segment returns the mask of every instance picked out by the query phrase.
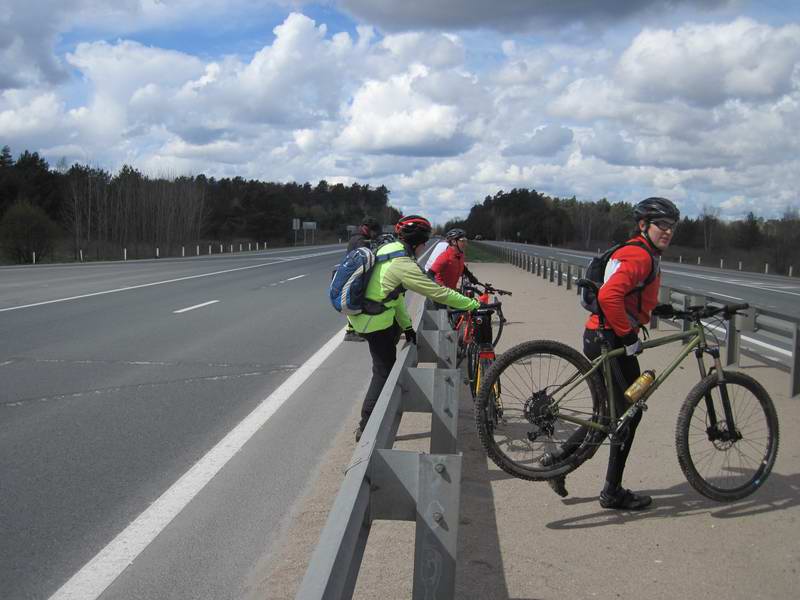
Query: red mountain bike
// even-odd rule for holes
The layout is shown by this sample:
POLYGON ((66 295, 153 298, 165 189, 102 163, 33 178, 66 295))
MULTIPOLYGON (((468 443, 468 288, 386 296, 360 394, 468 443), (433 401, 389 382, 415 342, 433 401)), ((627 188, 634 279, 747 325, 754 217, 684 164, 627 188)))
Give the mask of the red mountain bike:
POLYGON ((512 292, 495 288, 490 283, 473 285, 469 284, 462 285, 462 294, 478 299, 482 306, 474 312, 456 311, 449 311, 451 322, 458 335, 458 367, 466 357, 467 363, 467 372, 470 390, 474 399, 480 386, 483 375, 495 360, 495 347, 501 336, 506 320, 502 312, 502 303, 497 300, 497 296, 513 294, 512 292), (493 330, 492 318, 496 313, 498 317, 497 334, 493 330))

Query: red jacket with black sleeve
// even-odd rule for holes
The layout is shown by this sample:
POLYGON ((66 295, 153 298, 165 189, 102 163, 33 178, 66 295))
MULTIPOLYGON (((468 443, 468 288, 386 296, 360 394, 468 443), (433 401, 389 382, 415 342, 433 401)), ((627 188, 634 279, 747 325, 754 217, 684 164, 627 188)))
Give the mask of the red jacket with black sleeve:
MULTIPOLYGON (((598 301, 605 318, 605 329, 612 329, 617 336, 621 338, 637 333, 641 325, 649 322, 652 309, 658 304, 658 292, 661 280, 660 261, 660 254, 650 242, 641 235, 628 240, 649 246, 655 258, 651 260, 651 253, 636 244, 623 246, 613 253, 606 266, 604 282, 599 291, 598 301), (643 284, 651 273, 651 269, 656 269, 656 274, 652 281, 638 292, 636 288, 643 284)), ((592 314, 586 322, 586 328, 597 330, 600 326, 599 316, 592 314)))
POLYGON ((434 276, 436 282, 452 289, 457 289, 462 273, 473 284, 479 283, 477 279, 469 270, 465 264, 465 256, 456 245, 449 245, 436 259, 429 270, 434 276))

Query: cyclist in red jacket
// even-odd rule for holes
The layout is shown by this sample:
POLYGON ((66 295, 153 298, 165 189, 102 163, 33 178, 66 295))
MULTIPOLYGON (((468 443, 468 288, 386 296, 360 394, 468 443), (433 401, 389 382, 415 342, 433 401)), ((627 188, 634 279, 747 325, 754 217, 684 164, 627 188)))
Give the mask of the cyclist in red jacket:
MULTIPOLYGON (((615 360, 612 366, 615 376, 614 386, 618 415, 628 409, 623 396, 624 390, 641 374, 637 355, 642 348, 638 334, 642 325, 649 322, 651 313, 658 303, 658 291, 661 279, 660 268, 661 253, 669 246, 680 216, 678 208, 667 198, 652 197, 639 202, 633 210, 637 225, 636 234, 629 241, 637 243, 619 248, 611 257, 606 266, 604 282, 599 291, 598 300, 604 316, 604 329, 600 329, 600 317, 592 314, 587 321, 583 338, 585 355, 592 360, 601 354, 600 336, 604 337, 612 348, 625 348, 625 355, 615 360), (639 287, 648 280, 654 268, 656 274, 644 288, 639 287)), ((611 444, 605 485, 600 495, 600 503, 603 508, 635 510, 646 508, 653 501, 650 496, 636 493, 621 487, 622 476, 638 423, 641 418, 641 411, 630 422, 620 442, 611 444)), ((567 496, 565 476, 547 481, 553 489, 561 497, 567 496)), ((575 447, 571 438, 556 452, 562 456, 575 447)), ((576 443, 585 436, 579 429, 574 436, 576 443)), ((546 465, 554 457, 547 453, 541 460, 546 465)))
POLYGON ((435 281, 441 285, 454 289, 458 288, 459 281, 463 274, 473 284, 477 284, 478 280, 465 265, 465 252, 467 241, 467 233, 462 229, 456 228, 448 231, 445 236, 448 243, 447 249, 438 256, 429 270, 434 276, 435 281))

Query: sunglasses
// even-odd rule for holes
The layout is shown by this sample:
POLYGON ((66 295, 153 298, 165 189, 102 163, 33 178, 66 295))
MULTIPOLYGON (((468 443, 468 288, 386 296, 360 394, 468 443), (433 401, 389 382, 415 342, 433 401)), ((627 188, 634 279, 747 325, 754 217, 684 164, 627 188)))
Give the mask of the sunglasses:
POLYGON ((652 222, 657 228, 663 232, 670 231, 674 232, 677 228, 678 222, 669 220, 657 220, 652 222))

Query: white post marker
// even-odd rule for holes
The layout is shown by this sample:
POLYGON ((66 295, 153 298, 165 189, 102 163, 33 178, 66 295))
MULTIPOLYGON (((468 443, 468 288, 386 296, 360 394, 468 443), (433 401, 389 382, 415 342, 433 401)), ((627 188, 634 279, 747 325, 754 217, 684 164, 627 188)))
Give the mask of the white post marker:
POLYGON ((83 258, 83 253, 82 249, 79 250, 80 262, 82 263, 84 261, 83 258))
POLYGON ((123 260, 126 261, 127 261, 127 248, 124 248, 123 251, 123 260))
POLYGON ((199 256, 200 254, 199 245, 196 245, 196 256, 199 256))
POLYGON ((51 596, 50 600, 96 600, 137 557, 238 452, 244 445, 278 410, 333 352, 342 342, 344 328, 339 331, 215 446, 79 571, 51 596))
POLYGON ((767 274, 769 273, 769 264, 767 263, 765 263, 765 269, 764 273, 767 274))
POLYGON ((159 249, 160 248, 156 247, 156 258, 157 258, 161 257, 159 255, 159 249))
POLYGON ((32 253, 32 264, 36 265, 36 253, 34 250, 32 253))
POLYGON ((738 270, 741 271, 742 269, 742 261, 738 261, 738 270))
POLYGON ((242 245, 240 242, 239 247, 239 252, 242 252, 242 245))
POLYGON ((220 253, 223 253, 224 252, 223 247, 222 243, 221 245, 220 243, 220 253))
POLYGON ((182 246, 182 257, 185 257, 185 248, 186 247, 182 246))
POLYGON ((212 252, 212 248, 210 244, 208 247, 208 253, 210 256, 212 252))

